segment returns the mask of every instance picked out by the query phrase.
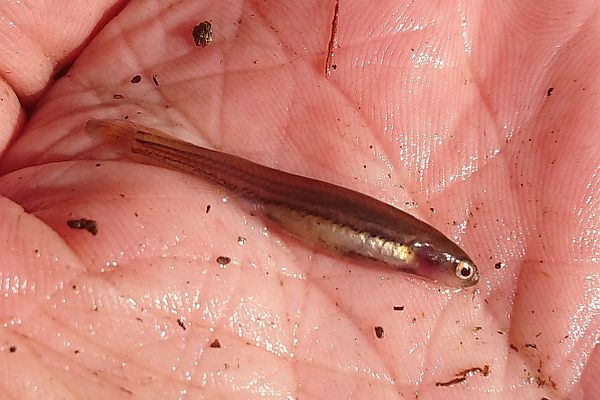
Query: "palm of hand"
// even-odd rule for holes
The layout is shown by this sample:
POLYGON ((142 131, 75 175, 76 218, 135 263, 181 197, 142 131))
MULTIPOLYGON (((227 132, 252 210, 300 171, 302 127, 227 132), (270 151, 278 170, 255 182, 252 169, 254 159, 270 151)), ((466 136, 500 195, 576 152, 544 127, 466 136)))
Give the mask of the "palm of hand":
MULTIPOLYGON (((591 66, 574 56, 594 53, 571 47, 552 53, 583 14, 561 21, 566 31, 548 33, 543 42, 535 42, 536 58, 522 61, 531 49, 513 38, 486 47, 469 15, 446 10, 360 10, 341 4, 334 72, 325 80, 323 70, 332 10, 317 2, 313 6, 231 5, 203 9, 186 2, 156 11, 129 5, 87 44, 68 74, 53 85, 33 108, 31 123, 2 157, 0 182, 3 295, 2 312, 4 357, 11 366, 2 380, 6 392, 15 395, 35 386, 40 394, 70 394, 77 398, 135 395, 139 397, 306 398, 459 398, 480 398, 496 392, 503 398, 593 398, 600 361, 595 345, 599 337, 598 206, 594 201, 598 147, 592 142, 597 120, 589 112, 597 99, 591 66), (223 202, 224 192, 193 178, 150 166, 105 160, 111 154, 91 146, 81 129, 89 117, 123 117, 164 128, 184 139, 210 145, 282 169, 352 187, 409 211, 457 238, 479 263, 482 279, 477 290, 454 291, 394 273, 370 270, 350 261, 319 254, 275 232, 231 202, 223 202), (216 41, 205 48, 193 47, 190 33, 198 19, 212 19, 216 41), (99 235, 70 229, 64 221, 85 216, 98 221, 99 235), (581 69, 564 71, 574 58, 581 69), (467 369, 465 382, 450 382, 467 369), (216 261, 220 255, 232 258, 226 266, 216 261), (135 85, 130 79, 139 72, 143 80, 135 85)), ((7 82, 22 100, 32 102, 43 85, 27 68, 36 63, 16 56, 7 82)), ((84 28, 51 50, 61 55, 86 40, 84 28)), ((5 126, 19 127, 18 102, 8 95, 5 126)), ((509 29, 494 21, 501 38, 509 29)), ((27 27, 27 16, 16 14, 16 19, 27 27)), ((89 15, 88 10, 75 9, 71 15, 89 15)), ((97 20, 82 20, 89 30, 97 20)))

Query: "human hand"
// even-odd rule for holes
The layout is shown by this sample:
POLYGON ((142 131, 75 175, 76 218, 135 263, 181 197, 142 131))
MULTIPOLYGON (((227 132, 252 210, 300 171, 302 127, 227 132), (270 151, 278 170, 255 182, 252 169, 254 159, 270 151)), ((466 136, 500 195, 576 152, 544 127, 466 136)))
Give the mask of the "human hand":
POLYGON ((14 142, 4 153, 0 164, 2 285, 3 390, 8 396, 94 398, 422 398, 593 398, 597 393, 600 279, 598 268, 597 145, 591 132, 597 131, 597 86, 592 55, 598 54, 589 9, 481 8, 466 5, 392 2, 378 7, 341 3, 331 75, 324 77, 335 3, 176 3, 166 6, 138 2, 111 9, 107 3, 69 9, 48 2, 51 12, 7 4, 5 32, 20 28, 4 54, 4 145, 14 132, 14 142), (130 161, 94 144, 82 132, 88 118, 125 118, 162 129, 178 137, 249 158, 260 163, 359 190, 410 212, 457 239, 478 263, 482 280, 475 289, 457 291, 394 272, 373 271, 357 262, 321 254, 275 231, 228 200, 226 192, 192 177, 130 161), (190 31, 199 21, 212 21, 215 41, 204 48, 194 46, 190 31), (98 235, 69 228, 65 221, 81 217, 97 221, 98 235), (67 59, 73 54, 74 64, 63 77, 53 82, 52 68, 67 59), (221 255, 232 259, 226 266, 216 261, 221 255))

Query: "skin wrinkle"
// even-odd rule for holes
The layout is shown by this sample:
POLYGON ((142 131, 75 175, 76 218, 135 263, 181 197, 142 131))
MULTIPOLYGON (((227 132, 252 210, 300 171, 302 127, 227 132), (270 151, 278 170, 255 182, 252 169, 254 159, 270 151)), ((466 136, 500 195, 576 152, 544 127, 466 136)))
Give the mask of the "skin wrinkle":
MULTIPOLYGON (((364 324, 360 323, 360 318, 354 317, 349 307, 345 307, 337 302, 332 295, 326 296, 334 306, 343 314, 347 315, 349 320, 353 322, 354 332, 358 332, 360 336, 358 337, 363 343, 367 344, 377 339, 371 336, 371 330, 365 329, 364 324)), ((376 350, 376 353, 380 355, 380 359, 383 363, 383 368, 381 368, 386 374, 394 380, 394 385, 399 381, 393 372, 397 369, 392 366, 391 361, 385 361, 385 355, 382 351, 386 350, 385 346, 381 346, 381 351, 376 350)), ((372 377, 366 378, 362 370, 358 375, 362 380, 369 381, 373 378, 372 377)), ((312 283, 319 287, 320 279, 312 279, 312 283)), ((383 382, 374 381, 374 383, 383 384, 383 382)), ((326 290, 322 290, 322 293, 326 294, 326 290)))
MULTIPOLYGON (((415 386, 409 385, 402 385, 398 384, 404 379, 399 379, 394 372, 396 369, 389 363, 385 362, 385 352, 380 352, 386 350, 385 346, 381 346, 381 351, 378 351, 384 364, 384 370, 387 371, 387 375, 393 379, 394 383, 394 389, 399 390, 414 391, 416 395, 419 395, 421 386, 428 382, 427 388, 434 387, 435 380, 433 374, 433 370, 426 368, 427 360, 430 359, 429 355, 429 347, 425 343, 422 347, 426 351, 421 366, 423 368, 421 374, 421 382, 415 386), (424 372, 429 370, 429 374, 424 372)), ((359 317, 353 318, 349 308, 339 304, 337 299, 333 296, 328 296, 330 303, 335 305, 336 309, 342 313, 349 316, 349 320, 354 321, 354 326, 358 332, 364 331, 359 317)), ((454 297, 450 297, 441 308, 439 312, 434 324, 429 331, 432 332, 441 332, 435 328, 441 319, 441 315, 447 310, 454 297)), ((309 273, 308 277, 311 281, 313 286, 320 287, 321 280, 318 277, 313 279, 309 273)), ((367 335, 368 330, 361 336, 365 343, 376 340, 367 335)), ((428 344, 434 340, 434 335, 428 335, 428 344)), ((327 290, 322 290, 322 293, 327 293, 327 290)), ((431 357, 432 361, 438 357, 431 357)), ((348 267, 353 268, 352 263, 348 267)), ((358 376, 364 376, 362 374, 358 376)))
MULTIPOLYGON (((399 169, 395 169, 391 172, 395 178, 396 176, 395 172, 401 174, 401 179, 396 179, 396 181, 405 183, 401 187, 409 194, 412 199, 420 198, 420 200, 414 200, 415 204, 421 205, 418 208, 422 210, 427 207, 427 205, 432 204, 431 199, 427 200, 422 196, 417 196, 420 191, 416 189, 410 190, 407 189, 407 182, 411 181, 406 174, 402 174, 399 169)), ((383 150, 387 160, 394 160, 397 158, 392 156, 392 152, 384 150, 389 148, 386 136, 382 135, 380 140, 377 135, 373 134, 374 142, 381 144, 377 148, 383 150)), ((369 127, 371 132, 376 132, 379 130, 374 128, 374 124, 366 113, 366 108, 362 107, 359 109, 355 109, 356 113, 362 117, 361 123, 369 127)), ((342 94, 348 103, 349 104, 354 104, 349 93, 345 93, 337 86, 332 85, 330 86, 339 88, 338 93, 342 94)), ((326 81, 332 83, 335 79, 336 74, 335 73, 326 81)), ((422 211, 419 215, 423 215, 422 211)), ((339 47, 337 51, 340 51, 339 47)))
MULTIPOLYGON (((354 332, 358 332, 362 335, 360 337, 364 343, 368 343, 374 340, 367 332, 372 332, 369 330, 364 330, 359 317, 353 317, 350 307, 346 307, 334 297, 335 292, 333 292, 329 295, 325 287, 321 285, 322 277, 314 277, 310 270, 307 274, 307 279, 311 284, 306 287, 309 288, 315 287, 320 289, 321 292, 340 313, 348 316, 350 321, 353 321, 354 332)), ((385 363, 384 371, 387 371, 387 375, 393 379, 395 387, 398 380, 394 379, 393 368, 390 363, 385 363)), ((326 370, 335 371, 335 366, 329 365, 326 363, 317 363, 318 367, 326 370)), ((358 376, 361 380, 367 381, 371 381, 372 377, 359 373, 358 376)), ((297 251, 290 252, 290 254, 293 258, 301 261, 297 251)), ((309 290, 307 290, 302 304, 307 304, 306 299, 310 294, 309 290)), ((385 361, 384 353, 378 352, 382 357, 380 359, 385 361)), ((351 263, 346 268, 358 267, 352 263, 351 263)), ((300 359, 296 359, 296 363, 301 363, 300 359)), ((373 381, 376 384, 382 384, 381 382, 373 381)), ((306 364, 311 366, 314 364, 310 363, 306 364)), ((382 345, 382 350, 386 349, 382 345)))
MULTIPOLYGON (((491 111, 497 109, 491 102, 491 97, 482 94, 487 92, 486 88, 479 83, 479 79, 476 78, 472 80, 475 83, 474 87, 478 89, 479 99, 480 103, 487 112, 488 116, 492 117, 497 132, 502 132, 501 125, 499 122, 498 115, 491 111)), ((512 353, 511 349, 507 346, 507 360, 503 364, 504 371, 503 375, 504 379, 503 388, 508 386, 508 380, 511 375, 508 371, 509 364, 508 359, 512 353)), ((506 137, 504 145, 500 147, 499 154, 508 152, 515 132, 518 128, 514 127, 510 135, 506 137)), ((510 343, 514 342, 515 338, 513 337, 515 318, 508 317, 509 322, 508 329, 505 333, 510 343)), ((512 301, 506 305, 508 312, 505 311, 507 316, 513 316, 514 312, 513 308, 515 305, 517 292, 512 290, 508 292, 512 294, 512 301)), ((513 170, 512 165, 513 161, 513 157, 504 157, 504 169, 508 171, 513 170)), ((514 194, 516 194, 517 185, 510 185, 514 194)), ((485 169, 485 166, 491 163, 484 163, 480 167, 483 173, 485 169)), ((520 282, 524 282, 518 277, 513 286, 520 282)), ((514 202, 512 206, 516 207, 520 206, 519 202, 514 202)), ((497 159, 502 163, 502 157, 494 157, 497 159)), ((467 62, 466 65, 472 67, 471 62, 467 62)), ((497 320, 502 321, 505 319, 501 317, 497 320)), ((523 257, 528 253, 525 249, 523 257)), ((518 276, 519 277, 522 272, 520 268, 518 276)), ((476 69, 470 68, 471 73, 476 69)), ((531 364, 529 370, 533 370, 531 364)), ((477 58, 466 58, 472 60, 477 58)), ((522 354, 518 356, 522 359, 522 354)))
MULTIPOLYGON (((336 93, 341 94, 348 104, 354 105, 355 101, 351 97, 349 93, 345 93, 335 82, 336 73, 332 73, 332 75, 326 80, 321 83, 326 84, 330 88, 336 89, 336 93)), ((369 127, 371 132, 376 132, 370 122, 371 120, 362 110, 353 106, 357 115, 361 117, 360 121, 360 125, 369 127)), ((311 72, 315 77, 315 79, 320 75, 318 69, 311 72)), ((379 143, 377 135, 372 135, 370 136, 376 140, 373 140, 374 143, 379 143)), ((381 142, 382 145, 377 148, 384 149, 388 146, 383 146, 384 142, 381 142)), ((394 159, 387 154, 387 159, 394 159)), ((296 145, 296 149, 300 149, 300 146, 296 145)), ((335 50, 339 52, 339 47, 335 50)), ((291 50, 288 55, 292 55, 291 50)), ((335 171, 335 168, 329 168, 335 171)), ((369 184, 369 186, 373 186, 373 184, 369 184)), ((291 56, 290 59, 294 59, 291 56)), ((405 178, 404 181, 408 181, 405 178)))
MULTIPOLYGON (((424 348, 425 348, 423 362, 422 378, 421 385, 424 382, 428 382, 428 386, 431 385, 431 387, 435 386, 436 379, 437 379, 434 375, 435 369, 426 367, 429 366, 434 365, 434 363, 428 363, 428 360, 435 360, 437 357, 434 355, 430 357, 430 346, 425 345, 424 348)), ((428 335, 427 342, 430 343, 434 341, 434 334, 440 335, 440 329, 436 330, 436 326, 437 326, 451 303, 452 299, 453 298, 449 298, 441 307, 441 308, 437 314, 437 318, 433 319, 435 320, 434 324, 431 329, 431 334, 428 335)))
MULTIPOLYGON (((531 247, 536 248, 538 235, 545 232, 538 231, 538 225, 535 223, 526 225, 531 229, 530 234, 525 237, 529 238, 526 249, 531 247)), ((525 364, 529 365, 530 371, 535 371, 537 367, 535 364, 537 359, 526 357, 522 352, 518 356, 525 364)), ((522 288, 525 283, 526 286, 527 279, 523 279, 522 271, 520 271, 517 281, 522 288)), ((522 198, 525 200, 520 202, 514 202, 517 207, 521 204, 527 204, 527 200, 531 194, 525 192, 522 198)), ((540 112, 551 103, 545 99, 542 99, 540 107, 540 112)), ((536 125, 536 120, 529 122, 529 126, 522 128, 526 131, 532 131, 531 127, 536 125)), ((526 250, 522 258, 524 261, 522 265, 527 266, 528 251, 526 250)), ((512 342, 520 343, 519 338, 509 334, 509 337, 512 342)), ((514 136, 509 143, 505 145, 507 152, 511 144, 516 145, 514 136)), ((510 332, 513 332, 512 325, 515 323, 520 323, 520 321, 513 318, 511 318, 510 323, 511 327, 510 332)), ((514 170, 513 176, 518 176, 518 168, 511 168, 507 166, 507 170, 514 170)), ((527 218, 528 213, 528 209, 526 210, 520 210, 519 214, 527 218)), ((537 213, 537 219, 541 218, 545 219, 544 215, 539 213, 540 210, 536 209, 537 213)), ((516 290, 515 295, 516 301, 518 301, 519 294, 524 292, 516 290)), ((518 181, 517 184, 513 185, 512 186, 516 196, 517 194, 518 181)), ((510 157, 505 159, 507 164, 512 163, 513 161, 512 157, 510 157)), ((549 174, 548 170, 544 170, 543 175, 549 174)), ((535 249, 532 257, 534 257, 537 252, 535 249)), ((558 61, 558 57, 554 59, 556 64, 558 61)), ((517 150, 517 154, 520 155, 520 150, 517 150)), ((518 329, 520 335, 522 329, 518 329)), ((515 302, 512 302, 511 305, 514 306, 515 302)), ((547 375, 547 373, 542 373, 542 375, 547 375)), ((543 178, 544 182, 547 179, 543 178)), ((510 314, 513 314, 512 310, 510 314)))
MULTIPOLYGON (((509 318, 509 326, 505 336, 508 336, 508 342, 519 347, 522 342, 521 336, 524 334, 520 326, 514 327, 515 322, 519 322, 520 321, 513 317, 515 316, 514 308, 515 304, 519 304, 519 292, 515 289, 513 297, 513 300, 510 304, 511 308, 510 312, 511 318, 509 318)), ((507 349, 507 358, 516 357, 521 360, 523 364, 528 366, 528 374, 534 377, 539 375, 544 376, 543 370, 539 374, 535 371, 538 367, 538 361, 543 358, 540 354, 538 358, 530 357, 520 348, 518 352, 513 351, 509 346, 507 349)), ((526 291, 528 290, 527 285, 527 279, 521 279, 521 275, 523 272, 524 268, 520 268, 519 274, 516 283, 526 291)), ((527 263, 523 261, 522 266, 526 267, 527 263)), ((509 364, 507 359, 506 366, 509 364)), ((504 376, 510 376, 508 373, 504 376)), ((525 273, 527 273, 526 268, 525 269, 525 273)))
MULTIPOLYGON (((396 158, 391 156, 391 152, 386 150, 389 147, 384 135, 380 139, 378 135, 374 134, 376 131, 374 124, 367 114, 365 108, 354 106, 354 109, 360 121, 360 125, 368 128, 375 147, 383 152, 385 160, 393 160, 396 158)), ((331 88, 335 88, 337 93, 343 96, 347 104, 355 104, 350 94, 351 93, 345 93, 339 85, 335 84, 336 80, 336 73, 335 73, 325 81, 331 88)), ((395 177, 394 172, 399 173, 403 179, 395 180, 399 182, 409 182, 406 175, 407 174, 400 174, 396 168, 389 172, 395 177)), ((368 185, 374 189, 376 189, 375 185, 365 180, 368 185)), ((415 191, 411 191, 410 193, 411 198, 415 199, 415 191)), ((375 190, 370 191, 374 196, 378 197, 375 190)), ((401 186, 406 190, 406 184, 401 186)), ((336 51, 340 51, 339 46, 336 51)), ((385 201, 390 201, 387 199, 382 199, 385 201)), ((423 204, 422 200, 419 204, 423 204)))

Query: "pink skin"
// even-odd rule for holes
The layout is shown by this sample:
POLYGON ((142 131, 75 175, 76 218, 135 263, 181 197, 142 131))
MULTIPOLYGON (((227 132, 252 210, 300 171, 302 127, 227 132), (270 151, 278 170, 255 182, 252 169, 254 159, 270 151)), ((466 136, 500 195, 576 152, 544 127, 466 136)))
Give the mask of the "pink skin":
POLYGON ((178 2, 169 7, 158 2, 125 4, 69 2, 2 2, 2 44, 0 227, 1 398, 239 398, 424 399, 599 398, 600 281, 598 231, 598 129, 600 37, 597 2, 510 2, 500 8, 480 2, 417 2, 341 3, 334 72, 325 79, 324 62, 334 2, 178 2), (82 132, 86 119, 124 117, 264 164, 354 188, 413 213, 458 241, 477 263, 482 278, 476 288, 458 291, 315 252, 273 230, 231 201, 223 202, 224 192, 199 180, 164 169, 121 161, 95 161, 120 157, 95 146, 82 132), (193 46, 192 27, 206 18, 212 20, 215 41, 205 48, 193 46), (80 216, 98 221, 98 236, 68 228, 66 221, 80 216), (490 374, 474 373, 463 382, 441 387, 462 371, 487 366, 490 374), (64 78, 52 80, 52 70, 71 60, 77 61, 64 78), (219 266, 218 256, 231 257, 230 264, 219 266), (129 82, 138 72, 144 77, 138 85, 129 82), (383 327, 383 338, 376 338, 375 326, 383 327))

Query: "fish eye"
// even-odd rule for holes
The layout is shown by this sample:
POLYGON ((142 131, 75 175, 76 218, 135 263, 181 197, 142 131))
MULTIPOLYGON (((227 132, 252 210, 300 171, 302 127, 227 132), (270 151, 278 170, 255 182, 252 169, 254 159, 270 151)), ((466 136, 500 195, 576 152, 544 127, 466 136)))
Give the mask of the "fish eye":
POLYGON ((466 261, 460 261, 457 265, 455 269, 455 274, 459 279, 464 280, 468 280, 472 278, 473 278, 474 274, 475 274, 475 270, 474 266, 470 263, 466 261))

